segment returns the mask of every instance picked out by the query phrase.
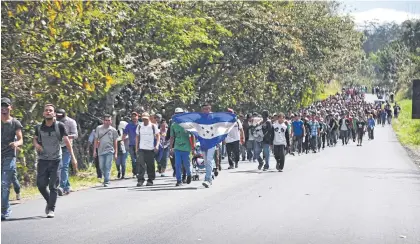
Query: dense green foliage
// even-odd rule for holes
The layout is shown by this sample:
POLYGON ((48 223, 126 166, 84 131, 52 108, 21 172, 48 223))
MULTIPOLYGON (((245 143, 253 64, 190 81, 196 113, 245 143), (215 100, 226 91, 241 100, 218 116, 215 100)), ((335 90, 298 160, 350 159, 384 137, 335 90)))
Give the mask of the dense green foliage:
POLYGON ((408 20, 399 25, 394 24, 376 25, 372 25, 371 29, 365 31, 367 39, 364 46, 365 50, 368 55, 368 62, 373 69, 372 77, 376 85, 388 86, 391 90, 404 93, 403 95, 407 97, 411 96, 411 81, 415 78, 420 78, 420 20, 408 20))
MULTIPOLYGON (((189 110, 197 109, 203 101, 211 102, 216 110, 231 107, 242 112, 266 108, 272 111, 283 111, 310 104, 322 92, 326 84, 334 81, 353 83, 359 80, 360 75, 372 74, 363 51, 363 33, 357 31, 351 18, 338 15, 339 4, 332 2, 175 2, 134 2, 54 1, 28 2, 2 2, 2 96, 10 96, 16 101, 14 115, 23 121, 25 128, 25 144, 21 160, 31 163, 24 170, 32 169, 31 127, 41 120, 42 103, 52 102, 65 109, 79 124, 80 136, 75 145, 80 164, 86 164, 87 138, 97 119, 105 112, 113 114, 117 122, 131 110, 157 112, 166 107, 166 116, 170 116, 174 107, 184 107, 189 110)), ((24 174, 26 182, 30 182, 31 171, 24 174)))

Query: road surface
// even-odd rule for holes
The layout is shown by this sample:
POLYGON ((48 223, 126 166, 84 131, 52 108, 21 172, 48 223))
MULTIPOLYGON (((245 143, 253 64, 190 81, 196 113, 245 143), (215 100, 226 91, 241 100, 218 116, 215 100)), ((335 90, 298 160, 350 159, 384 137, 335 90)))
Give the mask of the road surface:
MULTIPOLYGON (((98 188, 77 192, 58 199, 55 219, 46 219, 44 213, 45 203, 42 199, 32 200, 20 205, 14 205, 11 220, 1 222, 2 243, 60 244, 89 243, 113 244, 166 243, 315 243, 323 244, 332 243, 382 244, 389 243, 420 243, 420 173, 417 166, 412 163, 398 142, 390 126, 376 129, 375 141, 365 141, 363 147, 356 147, 355 143, 345 146, 338 145, 334 148, 328 148, 320 153, 293 157, 287 156, 285 170, 281 173, 275 171, 259 172, 255 163, 242 162, 236 170, 223 170, 210 189, 205 189, 199 181, 179 188, 174 187, 175 182, 172 177, 156 179, 156 186, 137 188, 134 179, 113 182, 109 188, 98 188)), ((275 161, 271 157, 272 167, 275 161)))

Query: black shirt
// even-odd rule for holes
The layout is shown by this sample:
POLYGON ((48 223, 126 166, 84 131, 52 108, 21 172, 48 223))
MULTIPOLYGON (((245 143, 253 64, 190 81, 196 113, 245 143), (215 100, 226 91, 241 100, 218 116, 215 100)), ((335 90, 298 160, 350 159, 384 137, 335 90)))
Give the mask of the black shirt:
POLYGON ((15 141, 16 133, 16 131, 22 129, 22 127, 21 123, 17 119, 13 118, 9 121, 1 123, 1 158, 14 157, 16 157, 16 150, 10 147, 9 144, 15 141))

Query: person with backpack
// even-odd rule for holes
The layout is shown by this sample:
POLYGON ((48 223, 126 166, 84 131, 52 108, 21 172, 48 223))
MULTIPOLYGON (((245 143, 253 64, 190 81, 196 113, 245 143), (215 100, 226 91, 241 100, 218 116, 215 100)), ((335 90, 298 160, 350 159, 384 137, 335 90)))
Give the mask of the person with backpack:
POLYGON ((95 141, 94 156, 99 158, 99 165, 101 170, 104 177, 103 185, 106 187, 110 184, 110 176, 112 165, 113 159, 117 161, 118 155, 118 145, 117 141, 118 137, 118 133, 116 129, 110 125, 112 124, 111 115, 105 114, 103 117, 103 125, 98 126, 96 129, 95 141))
POLYGON ((137 160, 138 180, 137 187, 143 186, 145 180, 144 176, 147 168, 147 172, 148 178, 146 186, 153 186, 153 182, 155 179, 156 174, 155 169, 155 154, 159 149, 159 144, 154 142, 160 142, 160 134, 158 129, 156 125, 151 123, 149 113, 145 112, 142 115, 142 119, 143 123, 138 125, 136 131, 136 144, 137 160))
POLYGON ((11 116, 12 106, 11 100, 8 98, 1 98, 1 165, 2 177, 1 200, 1 219, 4 220, 10 216, 11 212, 9 201, 10 191, 10 186, 14 180, 14 176, 16 173, 16 162, 17 150, 23 143, 22 126, 19 120, 16 119, 11 116))
MULTIPOLYGON (((61 144, 62 152, 62 159, 59 171, 60 185, 58 189, 58 194, 61 196, 70 194, 69 170, 71 158, 70 154, 66 147, 64 143, 61 144)), ((56 119, 64 124, 69 138, 72 144, 73 140, 78 138, 77 124, 75 120, 67 116, 65 109, 57 109, 56 119)))
POLYGON ((74 155, 73 149, 64 124, 55 120, 55 106, 51 104, 45 104, 43 113, 44 121, 36 127, 33 142, 35 148, 38 153, 37 174, 37 187, 47 203, 45 210, 48 218, 52 218, 56 215, 54 214, 58 191, 58 175, 57 173, 60 162, 62 158, 62 150, 61 146, 62 140, 66 146, 70 154, 73 165, 77 167, 77 161, 74 155), (47 186, 49 187, 49 191, 47 190, 47 186))
MULTIPOLYGON (((225 140, 228 157, 229 167, 228 169, 231 169, 238 168, 238 163, 240 159, 240 147, 244 142, 244 133, 241 121, 238 119, 234 126, 229 132, 225 140)), ((228 109, 228 112, 233 113, 235 112, 232 109, 228 109)))

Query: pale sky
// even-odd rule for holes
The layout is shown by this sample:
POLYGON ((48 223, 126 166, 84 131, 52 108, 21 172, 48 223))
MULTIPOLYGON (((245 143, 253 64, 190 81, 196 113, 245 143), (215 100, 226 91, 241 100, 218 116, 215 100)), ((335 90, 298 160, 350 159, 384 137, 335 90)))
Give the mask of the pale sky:
POLYGON ((380 23, 393 22, 393 21, 399 24, 408 19, 420 19, 420 0, 412 1, 414 0, 408 1, 403 0, 397 1, 386 1, 360 0, 356 1, 346 0, 342 0, 342 1, 346 7, 345 12, 350 13, 355 19, 356 24, 361 25, 366 21, 376 21, 380 23))

